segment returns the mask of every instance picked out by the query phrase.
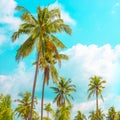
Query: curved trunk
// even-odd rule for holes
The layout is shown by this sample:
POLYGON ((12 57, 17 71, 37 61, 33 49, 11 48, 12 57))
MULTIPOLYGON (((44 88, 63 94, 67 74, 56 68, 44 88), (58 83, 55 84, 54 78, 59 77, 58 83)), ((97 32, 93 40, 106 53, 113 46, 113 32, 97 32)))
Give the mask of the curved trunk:
POLYGON ((32 95, 31 107, 30 114, 30 120, 32 120, 32 114, 34 103, 34 98, 36 86, 37 79, 39 68, 39 61, 40 53, 38 51, 37 59, 37 63, 35 73, 33 86, 32 95))
POLYGON ((44 98, 44 93, 45 81, 45 77, 43 81, 42 91, 42 95, 41 106, 41 120, 43 120, 43 110, 44 98))

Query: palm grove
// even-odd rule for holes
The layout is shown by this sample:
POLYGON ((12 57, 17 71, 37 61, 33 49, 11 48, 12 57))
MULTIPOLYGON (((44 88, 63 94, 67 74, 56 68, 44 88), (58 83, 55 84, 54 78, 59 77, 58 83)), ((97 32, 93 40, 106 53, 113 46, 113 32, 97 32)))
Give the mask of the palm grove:
MULTIPOLYGON (((56 66, 61 67, 61 61, 64 60, 68 60, 68 56, 64 54, 61 53, 61 49, 62 50, 67 47, 62 43, 60 39, 55 36, 56 34, 57 33, 62 34, 60 33, 64 32, 70 35, 72 34, 72 30, 71 30, 70 26, 65 24, 63 19, 61 19, 60 11, 58 8, 50 9, 49 10, 49 6, 44 8, 39 7, 38 5, 36 17, 30 13, 27 9, 22 6, 17 6, 16 10, 20 11, 21 19, 23 21, 16 32, 13 33, 12 37, 12 41, 15 42, 18 37, 23 34, 25 34, 28 36, 27 38, 19 48, 17 51, 16 55, 16 59, 18 62, 22 59, 28 56, 34 51, 36 51, 36 60, 32 62, 34 67, 35 65, 34 83, 33 84, 32 93, 27 92, 19 94, 21 98, 13 101, 18 104, 16 106, 13 110, 12 107, 12 101, 10 95, 5 95, 1 94, 0 97, 0 120, 12 120, 16 117, 23 120, 69 120, 73 117, 71 113, 72 107, 72 105, 71 100, 75 100, 74 99, 71 93, 76 92, 76 88, 71 79, 67 79, 63 77, 60 77, 58 72, 56 66), (56 96, 53 100, 56 104, 57 108, 53 109, 50 103, 45 105, 44 100, 44 94, 45 85, 49 85, 49 80, 53 80, 54 86, 49 88, 53 90, 53 91, 56 96), (35 96, 35 91, 38 77, 39 76, 37 75, 42 72, 43 72, 42 88, 41 108, 41 112, 39 115, 39 111, 36 110, 36 106, 38 102, 37 98, 35 96), (45 110, 46 112, 46 116, 42 115, 45 110)), ((120 112, 115 111, 115 109, 113 106, 109 109, 107 114, 104 114, 102 110, 99 107, 99 103, 98 98, 101 97, 103 101, 102 93, 105 86, 104 86, 106 82, 101 77, 97 76, 93 76, 90 78, 90 82, 88 86, 88 99, 90 99, 94 94, 96 97, 96 110, 94 111, 90 111, 89 115, 85 116, 79 109, 78 111, 74 117, 74 118, 76 120, 84 120, 88 119, 93 120, 105 120, 103 119, 112 120, 119 120, 120 118, 120 112)))

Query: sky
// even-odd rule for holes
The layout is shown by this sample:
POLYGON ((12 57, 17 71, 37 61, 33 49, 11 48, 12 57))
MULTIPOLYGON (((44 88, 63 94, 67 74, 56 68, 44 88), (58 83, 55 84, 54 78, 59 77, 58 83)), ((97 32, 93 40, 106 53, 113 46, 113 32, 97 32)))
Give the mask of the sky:
MULTIPOLYGON (((72 34, 71 36, 64 34, 58 34, 58 36, 61 40, 67 47, 63 52, 69 56, 69 60, 62 62, 62 67, 58 70, 60 75, 67 79, 71 78, 73 83, 76 85, 77 91, 73 96, 76 100, 72 101, 73 105, 72 113, 74 117, 77 110, 80 110, 87 115, 90 111, 95 109, 95 96, 89 100, 87 98, 88 93, 87 92, 89 82, 89 78, 94 75, 101 76, 106 82, 105 88, 103 91, 104 102, 99 99, 99 106, 105 113, 110 106, 115 106, 116 110, 120 110, 120 106, 118 104, 120 101, 120 87, 119 89, 120 81, 120 34, 120 0, 68 0, 56 0, 30 0, 9 0, 9 2, 6 0, 1 0, 0 5, 0 93, 6 94, 10 94, 14 99, 18 97, 18 93, 26 91, 30 91, 31 93, 33 81, 35 68, 32 64, 34 62, 36 57, 36 53, 34 52, 29 56, 18 63, 15 59, 16 51, 19 47, 25 40, 26 36, 22 36, 14 43, 12 43, 11 38, 12 34, 17 30, 19 26, 22 22, 18 15, 17 11, 14 10, 17 5, 23 6, 28 9, 31 13, 35 15, 36 13, 37 6, 45 7, 48 6, 52 8, 56 7, 60 8, 61 12, 61 16, 64 20, 66 24, 70 25, 72 29, 72 34)), ((45 95, 45 103, 51 102, 55 106, 51 101, 52 101, 55 96, 52 90, 49 89, 49 86, 54 86, 53 85, 51 80, 50 85, 46 86, 45 95)), ((41 78, 41 72, 37 81, 36 96, 41 100, 41 84, 42 86, 41 78)))

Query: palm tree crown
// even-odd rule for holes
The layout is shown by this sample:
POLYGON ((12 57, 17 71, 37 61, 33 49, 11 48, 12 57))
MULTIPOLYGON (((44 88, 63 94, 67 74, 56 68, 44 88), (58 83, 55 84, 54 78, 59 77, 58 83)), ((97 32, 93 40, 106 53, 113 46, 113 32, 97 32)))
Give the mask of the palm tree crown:
POLYGON ((71 106, 62 105, 64 106, 59 107, 56 112, 55 115, 55 120, 70 120, 71 118, 71 106))
POLYGON ((109 108, 108 111, 107 120, 116 120, 116 119, 117 115, 116 117, 117 113, 115 110, 114 106, 113 106, 109 108))
POLYGON ((13 120, 13 111, 11 107, 12 107, 11 102, 12 102, 11 97, 10 95, 6 95, 0 94, 0 120, 6 120, 10 119, 8 120, 13 120))
POLYGON ((88 86, 89 86, 88 91, 89 92, 88 99, 90 99, 92 95, 96 95, 96 113, 98 110, 98 96, 100 96, 103 101, 102 92, 104 87, 105 88, 103 85, 107 82, 104 80, 102 80, 102 78, 98 76, 94 76, 90 78, 90 82, 88 86))
MULTIPOLYGON (((18 99, 14 101, 18 103, 18 104, 15 110, 15 114, 19 117, 20 117, 25 120, 30 119, 30 114, 31 100, 31 94, 28 92, 23 93, 25 94, 20 94, 22 93, 18 94, 22 97, 22 99, 18 99)), ((36 116, 38 116, 36 110, 35 112, 35 107, 34 105, 33 114, 33 119, 31 120, 34 120, 34 117, 37 118, 36 116)), ((37 103, 36 99, 34 99, 35 103, 37 103)))
POLYGON ((74 120, 87 120, 85 115, 80 112, 82 111, 77 111, 77 115, 76 115, 74 120))
POLYGON ((74 100, 73 95, 72 97, 71 92, 76 92, 75 85, 70 83, 72 82, 70 79, 66 80, 65 78, 61 77, 60 78, 59 83, 55 86, 57 87, 51 87, 52 90, 53 88, 55 95, 56 93, 56 96, 53 102, 57 102, 57 106, 59 107, 65 105, 66 102, 68 105, 71 105, 69 98, 72 98, 70 99, 74 100))

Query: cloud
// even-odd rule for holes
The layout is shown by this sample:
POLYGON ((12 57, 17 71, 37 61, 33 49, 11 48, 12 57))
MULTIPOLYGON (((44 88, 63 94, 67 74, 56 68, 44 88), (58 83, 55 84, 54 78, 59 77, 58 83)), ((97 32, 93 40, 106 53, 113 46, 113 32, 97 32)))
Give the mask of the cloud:
POLYGON ((58 3, 58 1, 56 1, 56 2, 50 5, 49 7, 50 9, 53 8, 59 8, 61 11, 61 18, 64 19, 65 22, 72 25, 76 25, 76 21, 72 18, 70 17, 69 13, 65 11, 62 5, 63 4, 58 3))
POLYGON ((33 70, 30 69, 30 71, 27 71, 27 69, 24 63, 22 62, 21 61, 18 65, 18 66, 14 71, 12 74, 8 75, 0 75, 0 83, 1 93, 7 94, 11 94, 13 98, 17 96, 18 94, 18 93, 31 90, 32 86, 33 78, 33 70))
MULTIPOLYGON (((118 45, 113 48, 112 49, 111 45, 107 44, 103 46, 99 47, 98 46, 93 44, 88 46, 80 44, 77 44, 77 45, 65 51, 65 55, 66 53, 69 57, 69 61, 63 62, 62 64, 62 68, 60 71, 60 75, 64 76, 68 78, 71 78, 77 89, 77 93, 75 94, 74 95, 75 100, 73 103, 74 107, 75 106, 74 110, 78 108, 85 112, 88 111, 89 111, 95 107, 94 100, 95 102, 95 95, 89 102, 87 99, 88 94, 87 93, 88 86, 89 82, 89 78, 94 75, 97 75, 102 77, 107 82, 105 85, 106 88, 103 91, 103 96, 105 100, 105 102, 100 102, 102 108, 106 109, 112 105, 113 103, 112 99, 118 99, 118 96, 120 96, 118 92, 119 91, 119 87, 120 81, 119 83, 120 76, 118 72, 120 67, 120 45, 118 45), (114 96, 109 97, 109 95, 111 95, 114 94, 114 96), (109 103, 108 105, 108 101, 109 99, 109 103)), ((115 105, 116 108, 117 106, 117 104, 113 104, 115 105)))
POLYGON ((0 40, 1 38, 0 42, 0 46, 4 44, 3 43, 7 42, 8 40, 8 36, 10 36, 9 34, 18 28, 18 27, 21 22, 21 20, 17 17, 14 16, 15 10, 15 8, 17 4, 14 0, 9 0, 9 2, 6 0, 1 0, 0 3, 0 27, 1 25, 0 32, 0 40))
POLYGON ((6 0, 1 0, 0 9, 0 23, 2 24, 6 24, 10 26, 9 30, 10 29, 16 29, 20 23, 20 19, 14 16, 15 10, 15 8, 17 4, 14 0, 9 0, 9 2, 6 0))
MULTIPOLYGON (((72 70, 67 68, 68 67, 73 69, 76 71, 71 71, 71 74, 74 78, 75 76, 75 72, 78 78, 79 77, 81 78, 83 76, 83 78, 88 78, 93 75, 97 75, 101 76, 105 79, 106 79, 108 83, 114 82, 114 78, 116 77, 116 71, 118 70, 118 66, 120 62, 119 60, 120 56, 120 45, 119 45, 114 48, 113 48, 108 44, 107 44, 103 46, 99 47, 96 45, 92 45, 86 46, 81 44, 77 44, 77 45, 72 47, 72 48, 67 50, 65 53, 69 56, 70 60, 64 64, 63 63, 63 68, 68 71, 72 70)), ((77 82, 78 82, 78 80, 74 80, 77 82)))
POLYGON ((6 38, 7 39, 5 35, 0 34, 0 44, 1 46, 4 42, 5 40, 6 42, 6 38))
POLYGON ((118 1, 117 3, 116 1, 115 6, 120 6, 120 3, 118 1))
POLYGON ((120 3, 118 2, 117 2, 113 5, 111 13, 114 14, 117 12, 120 6, 120 3))
MULTIPOLYGON (((118 104, 120 101, 120 96, 119 96, 115 94, 108 94, 108 95, 104 97, 104 101, 103 102, 100 98, 98 101, 99 101, 99 108, 104 112, 102 113, 107 114, 109 108, 113 106, 114 106, 116 111, 119 111, 120 110, 120 106, 118 106, 118 104), (112 99, 112 103, 111 101, 112 99)), ((80 103, 75 103, 73 107, 72 112, 72 113, 74 117, 79 109, 82 113, 84 113, 88 118, 90 111, 96 110, 96 106, 94 105, 96 105, 96 101, 94 100, 90 100, 92 101, 87 101, 80 103)))

